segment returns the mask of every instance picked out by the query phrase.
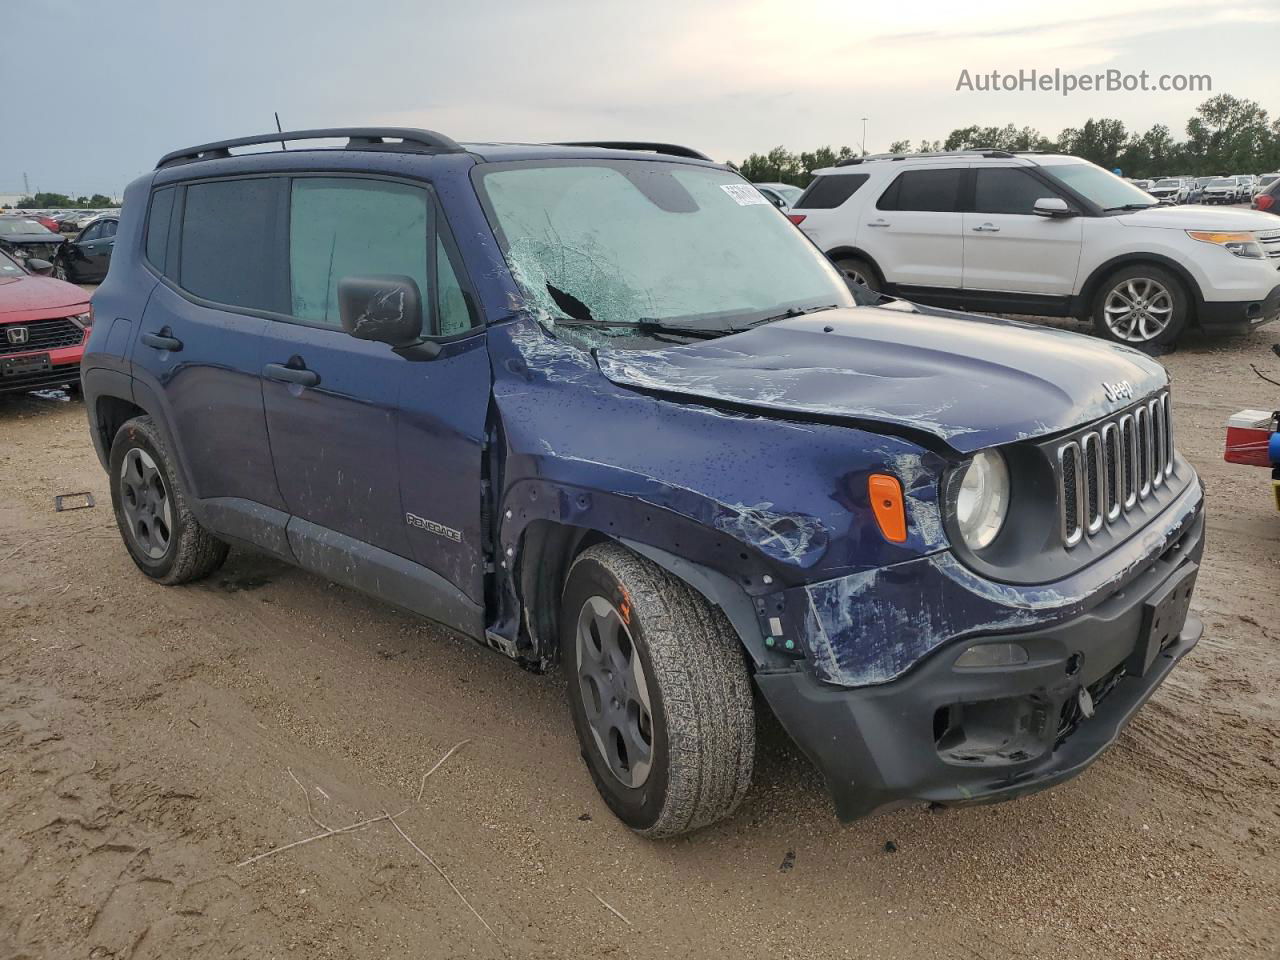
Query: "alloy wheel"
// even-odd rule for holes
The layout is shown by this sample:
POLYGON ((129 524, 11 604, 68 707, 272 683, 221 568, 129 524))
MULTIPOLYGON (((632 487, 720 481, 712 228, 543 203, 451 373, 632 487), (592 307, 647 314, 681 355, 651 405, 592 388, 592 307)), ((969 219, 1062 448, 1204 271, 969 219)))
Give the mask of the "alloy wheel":
POLYGON ((629 788, 639 788, 648 779, 653 763, 653 724, 647 675, 626 624, 616 607, 603 597, 593 596, 585 602, 579 615, 576 634, 576 670, 587 722, 597 749, 614 777, 629 788))
POLYGON ((129 533, 138 549, 152 560, 160 560, 169 549, 172 537, 172 507, 164 478, 152 457, 143 449, 134 447, 127 452, 122 463, 119 479, 122 507, 127 521, 129 533))
POLYGON ((1122 281, 1107 294, 1103 309, 1105 322, 1111 333, 1119 339, 1127 342, 1142 343, 1156 339, 1168 328, 1173 318, 1175 306, 1173 296, 1164 285, 1150 278, 1136 277, 1122 281))

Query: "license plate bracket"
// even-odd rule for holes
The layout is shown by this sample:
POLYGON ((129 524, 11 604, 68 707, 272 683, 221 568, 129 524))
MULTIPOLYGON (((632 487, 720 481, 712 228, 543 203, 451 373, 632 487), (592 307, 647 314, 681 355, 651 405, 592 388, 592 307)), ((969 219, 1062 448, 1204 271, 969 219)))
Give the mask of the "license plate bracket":
POLYGON ((1189 610, 1191 598, 1198 573, 1198 564, 1189 563, 1172 576, 1145 601, 1143 608, 1143 619, 1138 641, 1126 665, 1126 673, 1131 676, 1142 677, 1148 672, 1162 649, 1175 642, 1183 629, 1189 610))
POLYGON ((0 380, 52 371, 52 365, 49 353, 34 354, 0 358, 0 380))

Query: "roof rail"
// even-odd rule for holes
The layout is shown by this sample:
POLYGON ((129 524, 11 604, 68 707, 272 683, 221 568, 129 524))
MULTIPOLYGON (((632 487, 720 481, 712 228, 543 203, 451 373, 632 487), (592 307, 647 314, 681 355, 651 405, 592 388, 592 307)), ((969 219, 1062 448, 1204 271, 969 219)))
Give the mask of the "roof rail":
POLYGON ((963 150, 913 153, 888 153, 869 155, 864 157, 856 156, 838 160, 835 166, 839 167, 860 164, 864 162, 881 160, 900 161, 908 159, 975 156, 987 158, 1013 158, 1015 154, 1005 150, 985 147, 977 147, 963 150))
POLYGON ((609 149, 643 151, 714 162, 709 156, 691 148, 674 144, 655 142, 633 141, 563 141, 550 144, 560 146, 589 147, 596 147, 609 149))
POLYGON ((362 128, 335 128, 277 132, 208 143, 171 152, 163 156, 156 165, 156 169, 178 164, 232 156, 230 148, 273 143, 280 143, 283 148, 285 142, 347 137, 349 141, 343 149, 354 150, 384 149, 394 151, 437 153, 453 153, 464 152, 464 148, 450 138, 430 130, 410 128, 362 128), (402 141, 402 143, 388 143, 388 139, 402 141))

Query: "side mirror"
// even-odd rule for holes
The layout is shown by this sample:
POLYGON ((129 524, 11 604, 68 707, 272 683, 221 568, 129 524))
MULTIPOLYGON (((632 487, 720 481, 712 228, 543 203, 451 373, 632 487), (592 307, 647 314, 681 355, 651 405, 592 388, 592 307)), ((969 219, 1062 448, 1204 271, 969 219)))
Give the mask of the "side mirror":
POLYGON ((406 276, 353 276, 341 278, 338 287, 339 310, 343 329, 354 338, 387 343, 394 347, 409 347, 421 339, 423 319, 421 294, 415 280, 406 276))
POLYGON ((1066 218, 1075 215, 1065 200, 1058 198, 1039 198, 1034 205, 1033 210, 1036 215, 1049 218, 1066 218))
POLYGON ((54 268, 53 264, 48 261, 37 258, 30 258, 25 261, 25 267, 30 273, 42 276, 48 276, 52 274, 54 268))

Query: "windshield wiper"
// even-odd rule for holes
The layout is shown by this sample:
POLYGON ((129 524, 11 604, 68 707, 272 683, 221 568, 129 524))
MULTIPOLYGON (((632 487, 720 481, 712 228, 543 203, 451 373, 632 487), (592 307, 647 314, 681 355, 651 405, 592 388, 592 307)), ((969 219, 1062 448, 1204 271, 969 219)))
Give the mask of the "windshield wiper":
POLYGON ((728 328, 700 328, 665 322, 650 318, 639 318, 632 320, 606 320, 570 318, 556 318, 554 322, 556 326, 578 326, 594 328, 618 328, 636 331, 642 333, 664 333, 704 339, 724 336, 736 332, 728 328))
POLYGON ((749 328, 780 320, 796 318, 805 315, 838 308, 836 304, 830 304, 805 308, 793 307, 780 314, 763 318, 745 325, 749 328))
POLYGON ((1148 209, 1161 204, 1157 203, 1131 203, 1118 206, 1108 207, 1103 209, 1103 213, 1122 211, 1143 210, 1148 209))

